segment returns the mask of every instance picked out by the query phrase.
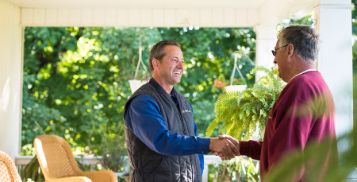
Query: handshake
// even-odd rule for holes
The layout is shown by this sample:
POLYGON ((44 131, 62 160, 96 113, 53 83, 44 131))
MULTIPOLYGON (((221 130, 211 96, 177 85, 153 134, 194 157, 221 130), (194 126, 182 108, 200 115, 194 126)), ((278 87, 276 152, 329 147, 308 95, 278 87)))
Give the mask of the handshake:
POLYGON ((239 141, 238 141, 234 138, 228 135, 221 135, 217 138, 211 138, 211 140, 209 146, 210 151, 219 156, 223 160, 228 160, 233 158, 236 156, 240 155, 240 152, 239 141))

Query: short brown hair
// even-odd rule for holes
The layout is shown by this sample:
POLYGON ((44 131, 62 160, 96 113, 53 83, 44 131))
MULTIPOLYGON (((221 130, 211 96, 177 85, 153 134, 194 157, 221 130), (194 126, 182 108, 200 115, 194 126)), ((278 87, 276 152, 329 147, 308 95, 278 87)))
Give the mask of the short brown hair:
POLYGON ((306 60, 310 60, 314 61, 316 58, 318 50, 318 36, 313 29, 308 26, 301 26, 295 25, 297 26, 290 26, 283 29, 279 34, 279 38, 281 42, 281 44, 293 44, 295 49, 300 56, 304 59, 306 60))
POLYGON ((150 61, 150 66, 151 70, 153 70, 153 66, 152 61, 154 58, 158 60, 161 60, 165 55, 164 48, 167 46, 176 46, 180 48, 181 48, 181 46, 178 42, 171 40, 164 40, 155 44, 152 48, 150 52, 149 63, 150 61))

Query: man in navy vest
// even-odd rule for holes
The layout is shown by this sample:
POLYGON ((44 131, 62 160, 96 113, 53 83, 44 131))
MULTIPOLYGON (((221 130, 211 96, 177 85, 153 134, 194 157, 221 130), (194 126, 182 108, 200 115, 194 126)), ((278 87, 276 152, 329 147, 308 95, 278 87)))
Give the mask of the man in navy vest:
POLYGON ((210 138, 198 137, 196 125, 194 121, 192 108, 189 102, 179 93, 175 90, 174 85, 180 82, 184 69, 184 62, 180 44, 174 41, 162 41, 154 45, 151 51, 150 58, 152 77, 149 82, 141 87, 131 96, 126 104, 125 109, 126 139, 129 157, 132 170, 130 176, 130 181, 201 181, 201 176, 204 164, 203 155, 209 152, 215 153, 227 159, 239 154, 239 145, 225 138, 210 138))

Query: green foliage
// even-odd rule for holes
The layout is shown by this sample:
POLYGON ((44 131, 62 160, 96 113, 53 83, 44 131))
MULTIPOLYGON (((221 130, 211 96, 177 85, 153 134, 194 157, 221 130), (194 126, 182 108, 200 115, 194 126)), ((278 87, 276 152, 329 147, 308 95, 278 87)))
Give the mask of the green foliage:
POLYGON ((318 143, 312 143, 303 151, 294 151, 282 159, 268 174, 265 181, 291 181, 297 173, 303 168, 305 169, 304 181, 310 182, 319 181, 333 182, 338 181, 348 181, 348 177, 352 171, 356 169, 357 163, 357 159, 356 155, 357 149, 356 143, 357 135, 356 127, 352 131, 338 138, 337 142, 326 139, 318 143), (337 154, 337 143, 340 149, 338 152, 338 160, 335 158, 330 158, 330 161, 326 162, 326 159, 332 155, 337 154))
MULTIPOLYGON (((115 60, 115 55, 110 54, 116 52, 114 46, 99 53, 103 46, 103 39, 106 40, 105 33, 99 34, 104 38, 97 41, 97 29, 65 28, 26 28, 24 82, 23 113, 23 135, 22 139, 24 144, 32 143, 33 138, 39 134, 48 133, 53 133, 65 137, 67 141, 81 152, 94 153, 98 153, 100 149, 97 144, 102 142, 102 135, 117 125, 122 119, 122 108, 129 94, 127 88, 117 86, 120 84, 127 84, 124 80, 120 81, 116 78, 120 77, 119 70, 114 68, 120 67, 118 61, 108 61, 115 60)), ((120 132, 118 128, 116 131, 123 133, 123 128, 120 132)))
MULTIPOLYGON (((259 131, 259 138, 262 138, 263 133, 270 109, 272 108, 283 86, 281 79, 277 76, 277 70, 270 70, 265 68, 257 67, 251 71, 250 75, 254 74, 257 71, 263 71, 267 73, 266 75, 262 77, 251 87, 241 92, 226 92, 218 97, 215 107, 216 118, 212 121, 207 129, 206 134, 209 136, 214 134, 215 129, 219 128, 217 132, 227 134, 239 139, 250 139, 256 131, 259 131)), ((217 166, 214 167, 211 172, 210 181, 260 181, 258 162, 245 157, 237 157, 233 160, 223 162, 217 166)))
POLYGON ((315 23, 313 18, 311 14, 309 15, 307 15, 303 17, 297 18, 286 19, 284 20, 280 23, 279 23, 278 27, 286 27, 292 25, 304 25, 311 26, 315 23))
POLYGON ((357 6, 356 8, 357 4, 357 0, 352 0, 353 7, 352 12, 352 27, 353 35, 355 35, 356 37, 357 33, 357 12, 356 10, 357 6))
MULTIPOLYGON (((224 93, 220 95, 216 103, 215 108, 216 117, 207 129, 206 135, 211 136, 215 129, 219 126, 218 132, 227 134, 239 139, 250 139, 258 127, 260 127, 260 132, 264 131, 266 120, 267 122, 268 112, 272 107, 280 92, 283 84, 277 74, 264 68, 258 68, 258 70, 266 70, 267 75, 261 78, 255 83, 253 87, 249 88, 242 92, 224 93)), ((256 68, 253 73, 257 70, 256 68)))
POLYGON ((104 154, 102 157, 102 166, 103 166, 117 172, 124 171, 127 165, 127 161, 125 161, 125 155, 123 155, 124 144, 125 138, 123 132, 122 134, 118 134, 118 133, 123 131, 124 130, 123 125, 118 125, 120 126, 114 126, 111 131, 109 131, 103 132, 103 138, 102 143, 99 143, 97 147, 99 148, 99 152, 97 153, 104 154))
POLYGON ((352 0, 352 6, 353 4, 352 13, 352 25, 353 43, 352 51, 353 57, 353 106, 354 124, 355 127, 357 122, 356 116, 357 112, 357 71, 357 30, 357 0, 352 0))
POLYGON ((235 182, 246 181, 255 182, 260 181, 259 170, 259 162, 256 161, 249 158, 237 157, 228 161, 224 161, 218 165, 213 165, 209 166, 209 177, 208 181, 211 182, 220 182, 224 181, 226 182, 230 181, 235 182))
POLYGON ((20 174, 23 182, 24 181, 30 181, 41 182, 45 181, 44 178, 44 177, 40 168, 39 163, 36 156, 30 160, 30 161, 22 170, 21 168, 20 174))

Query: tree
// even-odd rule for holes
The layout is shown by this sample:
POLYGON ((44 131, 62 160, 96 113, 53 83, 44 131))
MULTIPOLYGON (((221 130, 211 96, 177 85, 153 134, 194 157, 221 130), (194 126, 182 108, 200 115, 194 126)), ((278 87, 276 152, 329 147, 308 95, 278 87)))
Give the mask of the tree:
MULTIPOLYGON (((149 50, 154 43, 164 39, 178 40, 181 44, 184 54, 187 71, 177 88, 192 102, 199 130, 202 134, 213 119, 214 102, 221 91, 213 86, 213 81, 217 78, 229 79, 233 62, 232 52, 245 48, 249 55, 254 61, 255 49, 255 34, 251 29, 213 28, 83 28, 76 27, 58 28, 45 28, 31 27, 25 29, 25 50, 23 98, 22 145, 30 145, 35 136, 46 133, 51 133, 63 136, 78 153, 91 153, 97 155, 114 154, 111 150, 118 151, 116 155, 121 155, 125 152, 124 143, 124 126, 123 115, 124 105, 130 95, 128 80, 133 78, 138 58, 138 49, 140 42, 143 49, 143 59, 147 69, 142 69, 140 75, 143 76, 148 75, 149 66, 148 62, 149 50)), ((242 69, 244 75, 249 72, 253 65, 244 63, 242 69)), ((28 154, 32 153, 24 147, 23 153, 28 154)))

